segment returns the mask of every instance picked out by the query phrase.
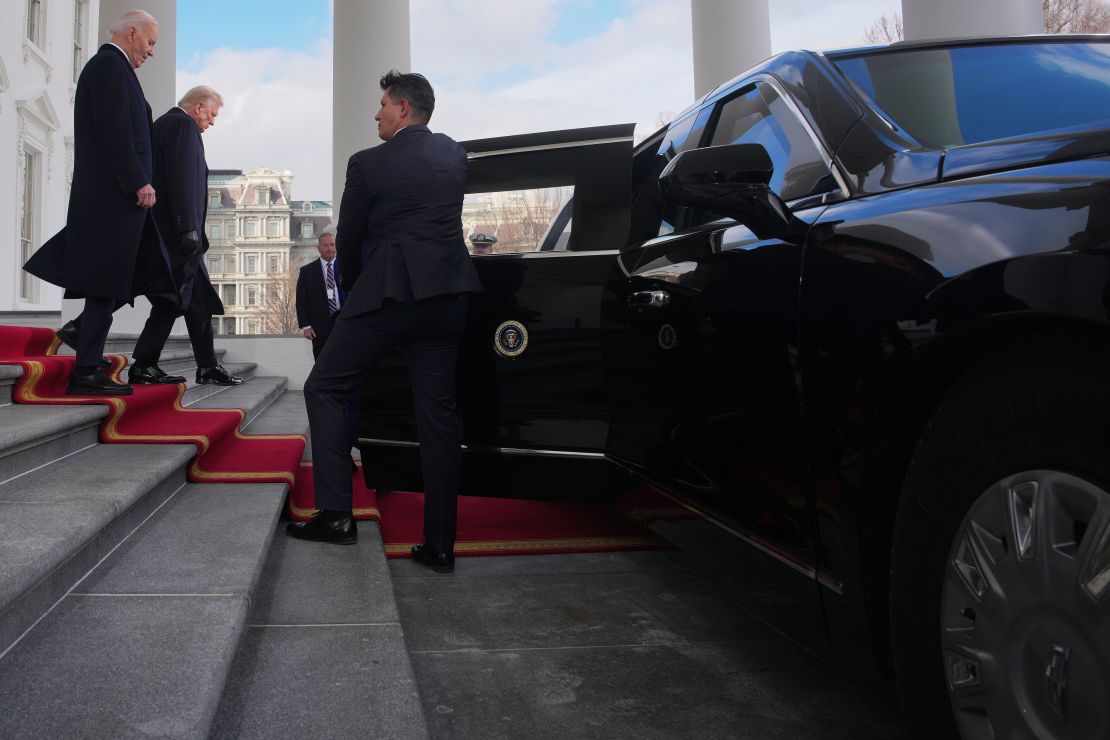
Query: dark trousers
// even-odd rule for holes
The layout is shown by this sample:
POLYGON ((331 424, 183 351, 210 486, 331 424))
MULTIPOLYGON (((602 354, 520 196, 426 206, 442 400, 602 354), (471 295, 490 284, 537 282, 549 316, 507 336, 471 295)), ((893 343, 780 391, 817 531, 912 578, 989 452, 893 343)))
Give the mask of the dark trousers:
POLYGON ((340 315, 304 387, 313 454, 316 507, 336 511, 352 510, 352 484, 349 458, 351 441, 344 418, 349 400, 384 355, 396 348, 403 348, 411 380, 425 489, 424 538, 428 548, 438 553, 451 553, 455 542, 457 499, 462 462, 458 421, 455 414, 456 370, 459 342, 465 327, 467 302, 465 296, 445 296, 422 301, 401 303, 388 302, 376 311, 354 316, 340 315))
MULTIPOLYGON (((145 295, 153 306, 176 307, 179 301, 169 269, 151 220, 148 218, 140 244, 133 271, 131 295, 145 295)), ((78 330, 78 344, 75 371, 87 374, 97 369, 112 322, 113 313, 129 301, 120 299, 88 296, 85 300, 85 309, 73 322, 78 330)))
MULTIPOLYGON (((214 338, 211 323, 211 316, 204 302, 201 291, 195 285, 193 278, 197 267, 196 260, 191 260, 182 276, 182 282, 188 285, 184 317, 197 365, 201 368, 211 368, 217 365, 214 347, 214 338)), ((175 321, 182 313, 176 304, 166 301, 152 302, 152 310, 136 344, 133 355, 136 366, 156 365, 175 321)))

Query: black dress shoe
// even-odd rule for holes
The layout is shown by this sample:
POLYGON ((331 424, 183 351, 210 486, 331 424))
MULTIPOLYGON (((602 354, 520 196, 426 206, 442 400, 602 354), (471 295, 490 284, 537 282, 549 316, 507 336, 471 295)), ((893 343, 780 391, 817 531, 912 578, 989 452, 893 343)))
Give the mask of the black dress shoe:
POLYGON ((198 367, 196 375, 196 382, 199 384, 214 384, 226 386, 233 386, 242 384, 245 380, 241 377, 230 373, 221 365, 216 365, 218 366, 205 368, 198 367))
POLYGON ((76 373, 71 374, 67 386, 66 393, 70 395, 128 395, 133 393, 132 387, 126 384, 119 383, 97 371, 88 374, 76 373))
POLYGON ((174 375, 169 375, 155 364, 146 366, 132 365, 128 371, 128 382, 132 384, 172 384, 185 383, 186 379, 182 376, 174 375))
POLYGON ((319 511, 309 521, 289 523, 286 527, 286 534, 298 539, 344 545, 356 544, 357 536, 357 530, 355 520, 350 512, 319 511))
POLYGON ((438 573, 452 573, 454 569, 454 564, 455 560, 454 556, 443 553, 434 553, 423 544, 412 546, 411 551, 413 560, 423 565, 430 567, 434 571, 438 573))
MULTIPOLYGON (((55 336, 65 345, 77 352, 78 339, 79 331, 72 319, 61 328, 55 331, 55 336)), ((101 366, 111 367, 111 360, 105 356, 101 356, 100 361, 101 366)))

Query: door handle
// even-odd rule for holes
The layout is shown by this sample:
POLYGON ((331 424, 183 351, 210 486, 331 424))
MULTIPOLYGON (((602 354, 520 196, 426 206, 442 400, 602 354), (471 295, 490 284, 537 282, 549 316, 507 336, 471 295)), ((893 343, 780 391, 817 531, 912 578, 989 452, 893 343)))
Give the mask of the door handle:
POLYGON ((670 304, 671 297, 666 291, 658 290, 652 291, 641 291, 632 293, 629 297, 628 302, 629 308, 637 309, 650 308, 663 308, 670 304))

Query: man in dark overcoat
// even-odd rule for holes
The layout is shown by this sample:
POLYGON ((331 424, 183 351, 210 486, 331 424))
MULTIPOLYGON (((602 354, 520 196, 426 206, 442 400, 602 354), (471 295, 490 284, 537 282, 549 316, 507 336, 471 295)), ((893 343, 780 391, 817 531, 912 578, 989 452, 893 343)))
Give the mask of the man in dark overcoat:
POLYGON ((132 388, 97 372, 114 311, 136 295, 144 294, 152 301, 178 302, 166 253, 151 213, 156 199, 153 184, 153 121, 135 70, 153 55, 159 28, 151 14, 138 10, 125 12, 112 26, 111 39, 86 64, 79 77, 74 100, 74 168, 66 226, 39 249, 23 268, 45 281, 64 287, 68 298, 86 299, 80 330, 68 338, 76 344, 77 360, 66 391, 71 394, 127 395, 132 388))
POLYGON ((349 160, 337 227, 340 287, 350 293, 304 388, 312 445, 316 504, 320 510, 310 521, 290 524, 286 530, 293 537, 339 544, 355 543, 356 531, 352 513, 352 483, 347 456, 351 441, 344 420, 345 401, 385 354, 398 348, 404 351, 412 385, 425 490, 424 543, 413 547, 413 559, 440 572, 453 571, 458 487, 461 473, 461 448, 455 408, 456 365, 460 340, 465 327, 468 295, 482 288, 463 238, 461 218, 467 171, 467 154, 463 147, 443 134, 432 133, 426 125, 434 109, 434 92, 423 75, 391 72, 381 79, 381 107, 375 118, 383 145, 355 153, 349 160))
MULTIPOLYGON (((153 209, 154 218, 168 250, 175 283, 178 287, 185 320, 197 366, 196 381, 201 384, 238 385, 242 379, 227 372, 216 360, 211 318, 224 312, 223 304, 211 283, 203 257, 209 246, 205 231, 208 169, 201 135, 214 124, 222 105, 222 97, 210 87, 198 86, 189 90, 178 103, 154 123, 154 186, 160 197, 153 209)), ((182 313, 175 304, 163 302, 152 305, 151 313, 136 344, 128 377, 130 383, 178 383, 186 381, 184 377, 166 374, 158 365, 158 359, 175 321, 182 313)))

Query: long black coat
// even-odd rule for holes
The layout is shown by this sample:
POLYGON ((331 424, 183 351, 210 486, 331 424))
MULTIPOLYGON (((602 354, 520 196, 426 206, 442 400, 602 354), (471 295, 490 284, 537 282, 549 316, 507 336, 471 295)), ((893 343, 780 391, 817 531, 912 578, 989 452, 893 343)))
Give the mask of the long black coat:
POLYGON ((430 132, 426 125, 409 125, 377 147, 357 152, 349 160, 337 227, 336 241, 341 287, 351 293, 342 310, 345 317, 378 309, 386 298, 407 302, 447 294, 478 292, 482 287, 463 239, 461 213, 467 174, 467 155, 462 146, 445 135, 430 132))
POLYGON ((133 298, 133 272, 142 239, 168 259, 149 209, 138 207, 136 191, 153 181, 153 126, 151 111, 129 59, 117 48, 106 43, 86 64, 78 80, 74 104, 74 168, 66 226, 43 245, 24 265, 24 269, 47 282, 67 288, 66 297, 90 296, 123 299, 133 298))
MULTIPOLYGON (((180 250, 180 235, 189 231, 197 231, 203 245, 202 254, 208 250, 208 240, 205 231, 207 208, 207 184, 208 170, 201 133, 192 119, 180 107, 173 107, 154 123, 154 184, 157 200, 153 209, 155 221, 165 241, 176 283, 186 291, 190 288, 209 314, 221 314, 225 311, 222 302, 212 285, 202 256, 189 257, 180 250)), ((189 296, 184 293, 183 302, 187 303, 189 296)))

